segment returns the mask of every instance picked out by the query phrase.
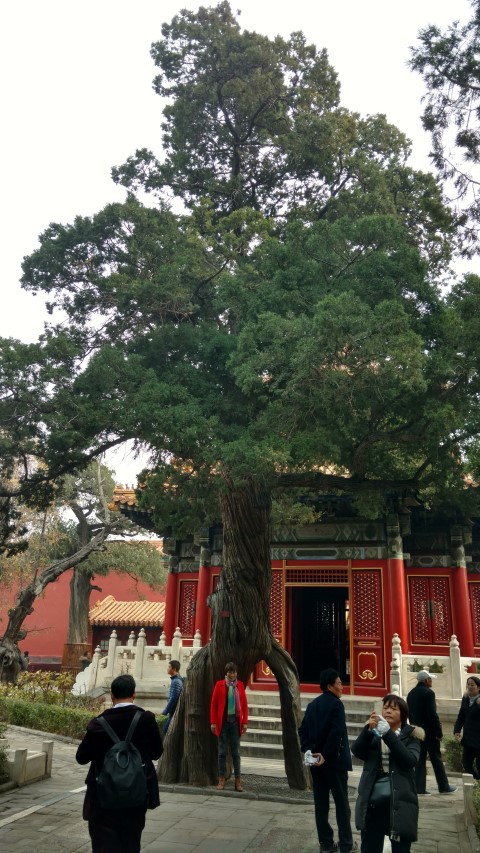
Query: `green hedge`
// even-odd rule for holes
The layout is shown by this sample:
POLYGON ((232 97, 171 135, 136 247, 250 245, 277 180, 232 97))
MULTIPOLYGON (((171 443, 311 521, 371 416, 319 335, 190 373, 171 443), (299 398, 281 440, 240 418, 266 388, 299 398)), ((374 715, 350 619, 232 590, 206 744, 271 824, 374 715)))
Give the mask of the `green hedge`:
MULTIPOLYGON (((89 710, 65 707, 38 702, 33 702, 4 696, 0 701, 0 719, 12 725, 16 725, 78 739, 83 738, 88 723, 96 715, 89 710)), ((163 715, 156 715, 157 722, 160 728, 166 719, 163 715)))
POLYGON ((463 773, 462 757, 463 749, 461 743, 452 737, 444 736, 442 743, 444 750, 444 758, 447 769, 456 772, 463 773))

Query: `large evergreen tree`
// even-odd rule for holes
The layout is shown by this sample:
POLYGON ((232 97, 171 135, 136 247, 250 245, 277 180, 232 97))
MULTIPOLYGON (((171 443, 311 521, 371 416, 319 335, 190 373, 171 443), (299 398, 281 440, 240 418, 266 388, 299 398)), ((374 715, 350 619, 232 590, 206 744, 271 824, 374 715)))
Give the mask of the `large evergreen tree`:
POLYGON ((362 119, 339 105, 339 83, 324 51, 319 52, 298 33, 285 40, 242 31, 227 2, 213 8, 181 13, 162 28, 162 38, 151 50, 159 71, 154 85, 168 100, 163 128, 164 160, 141 150, 113 174, 128 189, 128 200, 66 226, 52 224, 42 236, 40 248, 24 261, 24 287, 50 293, 51 306, 64 311, 65 321, 47 328, 42 346, 56 365, 68 351, 72 373, 50 420, 49 458, 75 459, 103 442, 132 437, 149 445, 156 459, 142 496, 160 530, 180 535, 222 519, 224 535, 224 567, 212 603, 212 640, 193 658, 179 711, 170 729, 161 768, 162 778, 205 784, 215 779, 215 744, 208 727, 208 704, 214 679, 221 676, 226 660, 237 660, 241 679, 247 680, 258 660, 265 659, 279 683, 287 776, 292 786, 305 786, 296 730, 300 716, 296 665, 271 635, 269 618, 271 495, 292 490, 348 491, 377 514, 385 510, 385 494, 425 489, 433 503, 437 494, 463 501, 464 460, 479 424, 471 360, 467 365, 461 347, 463 329, 472 319, 460 313, 453 297, 447 305, 436 282, 449 266, 452 220, 433 177, 408 168, 409 141, 381 115, 362 119), (184 203, 180 214, 167 207, 172 193, 184 203))
POLYGON ((419 44, 412 49, 411 67, 422 74, 426 85, 425 106, 422 117, 424 127, 431 135, 433 147, 431 157, 442 179, 448 183, 451 189, 451 197, 462 231, 462 248, 465 254, 478 251, 480 211, 479 185, 480 181, 480 0, 471 0, 472 16, 468 22, 462 23, 456 20, 443 32, 434 23, 419 32, 419 44))

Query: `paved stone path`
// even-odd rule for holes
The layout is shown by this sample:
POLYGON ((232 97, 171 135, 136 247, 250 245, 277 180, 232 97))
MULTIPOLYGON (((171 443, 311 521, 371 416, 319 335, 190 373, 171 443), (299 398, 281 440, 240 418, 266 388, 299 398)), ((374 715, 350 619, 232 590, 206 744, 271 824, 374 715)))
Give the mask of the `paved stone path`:
MULTIPOLYGON (((262 853, 318 853, 312 803, 293 804, 274 801, 255 800, 229 791, 219 795, 210 789, 195 793, 178 789, 161 790, 161 808, 147 813, 147 822, 142 838, 142 853, 239 853, 258 850, 262 853)), ((39 748, 42 740, 51 739, 55 740, 52 778, 0 795, 0 853, 77 853, 91 851, 87 827, 81 817, 85 770, 74 762, 77 743, 12 727, 7 734, 11 747, 39 748)), ((463 795, 459 792, 450 796, 435 795, 421 799, 420 840, 412 849, 412 853, 473 853, 463 822, 463 795)), ((281 762, 268 761, 262 762, 245 758, 243 762, 244 773, 277 776, 285 776, 281 762)), ((386 840, 384 852, 390 851, 390 844, 386 840)), ((353 773, 350 778, 353 785, 358 777, 353 773)))

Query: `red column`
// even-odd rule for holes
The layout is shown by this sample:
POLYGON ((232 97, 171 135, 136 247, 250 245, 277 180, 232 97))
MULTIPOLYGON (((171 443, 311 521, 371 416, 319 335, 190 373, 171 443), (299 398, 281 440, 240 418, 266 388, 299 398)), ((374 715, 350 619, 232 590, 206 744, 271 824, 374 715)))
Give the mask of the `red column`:
POLYGON ((211 639, 207 636, 208 622, 207 599, 210 592, 210 568, 202 564, 199 569, 196 603, 195 624, 195 631, 200 630, 202 645, 204 645, 211 639))
POLYGON ((385 620, 387 664, 391 661, 391 643, 394 632, 399 635, 403 652, 409 652, 410 641, 404 564, 403 555, 403 539, 401 535, 399 517, 395 512, 387 516, 387 544, 389 556, 387 563, 385 599, 388 604, 388 616, 385 620))
POLYGON ((461 655, 466 657, 475 656, 474 645, 474 639, 471 612, 469 597, 467 571, 465 566, 460 565, 453 569, 453 587, 452 592, 454 620, 454 629, 459 643, 461 655))
POLYGON ((394 633, 399 634, 403 653, 409 653, 410 639, 404 563, 403 558, 392 558, 387 561, 385 600, 388 604, 388 619, 385 618, 387 666, 389 666, 391 658, 391 644, 394 633))
POLYGON ((177 626, 178 615, 177 611, 178 605, 177 599, 178 585, 178 574, 169 571, 168 575, 166 593, 166 606, 164 626, 163 629, 166 635, 166 644, 169 645, 172 643, 174 632, 177 626))

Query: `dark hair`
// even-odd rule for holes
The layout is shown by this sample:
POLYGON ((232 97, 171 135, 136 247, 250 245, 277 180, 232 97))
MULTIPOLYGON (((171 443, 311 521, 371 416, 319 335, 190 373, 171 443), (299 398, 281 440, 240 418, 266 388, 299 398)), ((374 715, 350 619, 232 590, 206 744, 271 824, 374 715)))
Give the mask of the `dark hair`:
POLYGON ((340 676, 339 672, 332 668, 324 669, 320 674, 320 688, 324 693, 329 685, 333 685, 340 676))
POLYGON ((170 666, 176 670, 178 672, 180 669, 180 661, 176 660, 171 660, 170 662, 170 666))
POLYGON ((407 723, 408 719, 408 706, 406 701, 401 697, 395 694, 390 693, 385 696, 382 700, 382 705, 389 704, 398 708, 400 712, 401 724, 401 728, 407 723))
POLYGON ((480 678, 479 678, 476 676, 472 675, 468 675, 467 678, 467 684, 469 680, 473 681, 476 685, 478 687, 480 687, 480 678))
POLYGON ((232 661, 229 662, 225 664, 225 674, 226 674, 231 671, 233 671, 237 672, 238 668, 236 663, 232 661))
POLYGON ((130 698, 134 695, 136 686, 134 678, 130 674, 118 675, 112 682, 110 688, 112 696, 116 699, 130 698))

